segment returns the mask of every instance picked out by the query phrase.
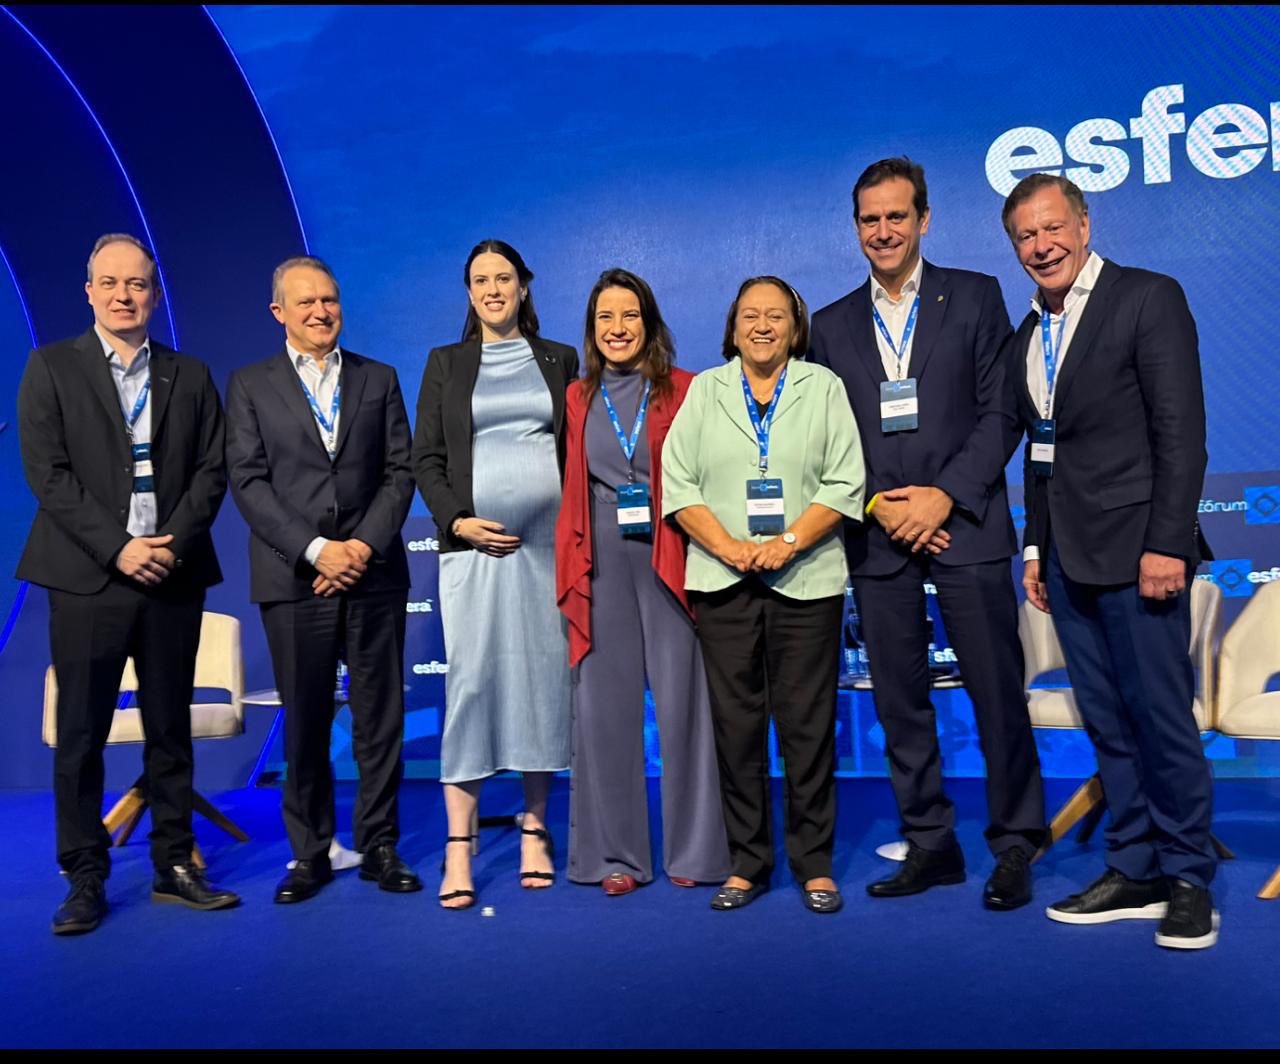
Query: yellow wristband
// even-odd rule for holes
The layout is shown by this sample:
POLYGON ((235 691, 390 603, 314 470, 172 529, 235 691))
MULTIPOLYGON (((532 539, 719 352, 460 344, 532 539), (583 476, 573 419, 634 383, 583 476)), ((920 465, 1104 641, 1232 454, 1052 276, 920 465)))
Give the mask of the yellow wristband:
POLYGON ((869 503, 865 506, 865 514, 870 515, 881 496, 881 492, 877 492, 873 496, 869 503))

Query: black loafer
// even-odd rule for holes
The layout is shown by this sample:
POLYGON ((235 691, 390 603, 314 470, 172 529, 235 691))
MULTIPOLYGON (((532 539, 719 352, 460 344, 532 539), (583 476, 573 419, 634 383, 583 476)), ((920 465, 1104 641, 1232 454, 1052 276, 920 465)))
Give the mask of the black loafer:
POLYGON ((96 929, 108 910, 103 881, 95 878, 85 878, 72 883, 69 893, 55 912, 52 921, 52 932, 58 935, 70 935, 86 933, 96 929))
POLYGON ((836 913, 843 907, 842 895, 839 891, 807 890, 803 892, 803 903, 808 910, 817 913, 836 913))
POLYGON ((208 883, 202 870, 191 866, 180 865, 156 869, 153 881, 152 900, 163 903, 175 903, 199 910, 216 910, 234 907, 240 903, 240 897, 233 892, 220 889, 208 883))
POLYGON ((769 888, 766 882, 751 884, 750 888, 723 887, 714 895, 710 902, 710 906, 713 910, 724 911, 743 908, 764 893, 769 888))
POLYGON ((986 908, 997 911, 1010 911, 1030 903, 1032 895, 1029 856, 1025 851, 1015 848, 1000 854, 995 868, 984 886, 983 903, 986 908))
POLYGON ((394 844, 386 843, 374 847, 364 855, 359 873, 359 878, 368 881, 376 881, 380 889, 391 892, 404 893, 419 891, 424 888, 421 881, 415 872, 404 863, 397 853, 394 844))
POLYGON ((869 884, 866 889, 868 894, 874 897, 894 897, 918 894, 935 886, 960 884, 965 880, 965 867, 963 853, 958 845, 943 851, 927 851, 909 841, 907 855, 896 875, 869 884))
POLYGON ((322 887, 334 878, 328 856, 320 858, 297 861, 294 868, 290 870, 277 886, 274 897, 275 903, 288 904, 304 901, 316 895, 322 887))

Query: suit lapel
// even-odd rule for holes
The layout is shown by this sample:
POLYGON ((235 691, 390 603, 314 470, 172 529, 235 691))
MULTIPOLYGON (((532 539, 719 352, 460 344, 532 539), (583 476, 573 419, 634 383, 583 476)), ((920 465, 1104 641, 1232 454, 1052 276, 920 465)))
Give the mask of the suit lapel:
POLYGON ((719 386, 717 397, 717 401, 734 425, 754 444, 758 442, 755 430, 747 410, 741 384, 741 360, 740 355, 725 366, 712 371, 714 378, 719 386))
POLYGON ((548 345, 540 339, 536 338, 529 341, 536 363, 543 376, 551 395, 553 407, 553 430, 558 437, 563 421, 565 393, 568 383, 565 379, 557 358, 548 345))
POLYGON ((920 380, 941 330, 948 303, 950 286, 944 272, 934 267, 926 261, 923 268, 920 286, 920 304, 912 347, 908 376, 920 380))
POLYGON ((876 386, 887 380, 875 335, 875 326, 871 312, 871 282, 869 278, 866 283, 848 296, 845 308, 846 314, 846 325, 856 360, 870 376, 876 386))
POLYGON ((1042 411, 1038 408, 1030 391, 1027 366, 1027 356, 1038 320, 1034 313, 1029 313, 1018 329, 1015 351, 1018 356, 1015 368, 1019 379, 1019 395, 1025 409, 1029 411, 1032 421, 1042 417, 1042 411))
POLYGON ((282 350, 275 359, 267 364, 267 374, 272 386, 297 422, 303 427, 304 435, 311 440, 328 456, 317 425, 302 389, 301 382, 286 350, 282 350))
POLYGON ((345 442, 350 433, 352 424, 360 409, 360 405, 367 377, 360 357, 344 350, 341 355, 341 366, 339 380, 341 392, 338 433, 335 449, 335 460, 340 456, 345 442))
POLYGON ((1054 411, 1057 418, 1072 384, 1081 371, 1081 367, 1089 355, 1100 329, 1108 314, 1111 290, 1119 275, 1119 268, 1108 260, 1104 260, 1104 264, 1087 302, 1081 318, 1068 348, 1068 356, 1063 363, 1061 372, 1055 384, 1054 411))
POLYGON ((177 379, 178 365, 168 348, 159 348, 153 343, 151 347, 150 366, 149 366, 151 385, 150 395, 151 409, 151 421, 150 434, 152 440, 157 440, 168 409, 170 399, 177 379))
POLYGON ((112 424, 118 428, 116 434, 127 447, 128 437, 124 427, 124 416, 101 341, 95 329, 91 328, 75 342, 84 357, 83 366, 92 390, 105 409, 112 424))
POLYGON ((794 358, 788 364, 786 382, 770 425, 776 424, 799 400, 803 394, 805 383, 813 373, 813 368, 807 363, 794 358))

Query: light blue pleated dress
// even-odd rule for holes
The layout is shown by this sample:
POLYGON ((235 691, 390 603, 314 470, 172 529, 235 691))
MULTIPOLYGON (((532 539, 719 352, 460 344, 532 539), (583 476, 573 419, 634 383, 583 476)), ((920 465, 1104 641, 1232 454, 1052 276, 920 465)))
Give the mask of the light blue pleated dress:
POLYGON ((527 339, 482 344, 480 367, 472 398, 473 448, 473 498, 476 516, 501 522, 509 534, 521 536, 522 546, 512 554, 498 559, 473 550, 444 553, 439 557, 439 595, 447 661, 446 706, 441 744, 441 783, 458 783, 481 779, 503 770, 542 772, 567 770, 570 760, 570 696, 567 639, 555 592, 554 532, 561 496, 550 393, 527 339))

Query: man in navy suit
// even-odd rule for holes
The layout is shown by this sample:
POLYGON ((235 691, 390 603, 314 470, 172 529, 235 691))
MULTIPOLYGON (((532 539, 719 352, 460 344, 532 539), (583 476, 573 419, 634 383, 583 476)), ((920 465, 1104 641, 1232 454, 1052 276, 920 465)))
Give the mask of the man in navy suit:
POLYGON ((360 876, 393 893, 421 890, 420 880, 396 853, 404 710, 402 677, 408 568, 401 532, 413 495, 408 421, 394 368, 338 346, 343 314, 336 279, 324 261, 308 256, 287 260, 274 271, 272 313, 285 329, 285 347, 269 358, 236 371, 228 385, 226 453, 232 494, 250 529, 251 599, 260 605, 278 687, 286 708, 285 737, 288 772, 282 811, 296 863, 275 890, 276 903, 298 903, 315 895, 332 877, 329 853, 335 830, 335 801, 329 751, 338 658, 348 665, 354 744, 361 779, 353 813, 355 848, 364 854, 360 876))
POLYGON ((1080 712, 1093 744, 1111 823, 1106 833, 1108 871, 1085 890, 1051 906, 1046 914, 1059 923, 1094 924, 1133 918, 1162 919, 1154 941, 1169 948, 1196 949, 1214 945, 1218 921, 1208 888, 1217 867, 1210 836, 1211 778, 1194 718, 1188 580, 1206 551, 1196 515, 1206 463, 1205 416, 1196 327, 1180 286, 1171 277, 1119 265, 1090 251, 1089 209, 1079 188, 1063 177, 1035 173, 1017 184, 1006 200, 1001 218, 1019 260, 1037 287, 1012 349, 1009 375, 1016 376, 1029 437, 1026 453, 1027 523, 1024 547, 1024 586, 1033 605, 1052 614, 1080 712))
POLYGON ((846 523, 846 549, 865 637, 876 702, 908 853, 897 874, 867 886, 875 898, 907 895, 965 880, 964 856, 954 836, 954 806, 944 793, 935 715, 930 696, 924 581, 932 581, 975 713, 987 770, 988 844, 997 861, 982 895, 989 909, 1010 910, 1031 900, 1030 860, 1045 838, 1042 782, 1025 699, 1016 599, 1010 565, 1016 544, 1003 471, 1019 440, 1016 397, 1006 373, 1007 347, 1012 331, 998 283, 992 276, 934 266, 921 258, 920 243, 930 221, 924 170, 907 158, 876 162, 861 174, 853 190, 856 233, 872 272, 866 283, 813 316, 811 358, 841 376, 859 425, 871 499, 864 524, 846 523))

